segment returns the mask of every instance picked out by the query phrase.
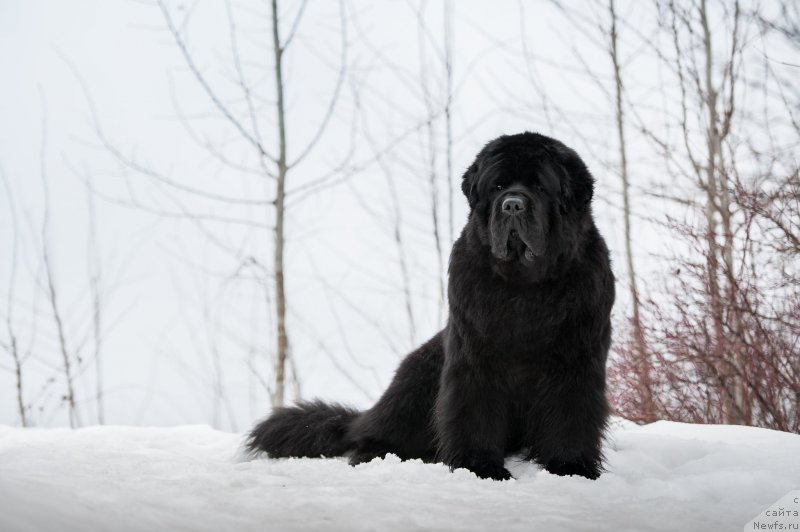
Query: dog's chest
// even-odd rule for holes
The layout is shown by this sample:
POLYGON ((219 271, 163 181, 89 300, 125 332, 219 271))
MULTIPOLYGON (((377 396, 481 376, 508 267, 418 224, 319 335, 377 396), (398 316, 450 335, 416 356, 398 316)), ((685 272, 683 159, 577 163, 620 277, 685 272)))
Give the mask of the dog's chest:
POLYGON ((503 286, 496 283, 477 283, 464 285, 462 290, 451 292, 452 306, 463 319, 467 328, 483 341, 494 345, 496 349, 521 355, 527 352, 538 352, 557 340, 564 322, 576 306, 577 295, 571 290, 556 286, 523 287, 503 286))

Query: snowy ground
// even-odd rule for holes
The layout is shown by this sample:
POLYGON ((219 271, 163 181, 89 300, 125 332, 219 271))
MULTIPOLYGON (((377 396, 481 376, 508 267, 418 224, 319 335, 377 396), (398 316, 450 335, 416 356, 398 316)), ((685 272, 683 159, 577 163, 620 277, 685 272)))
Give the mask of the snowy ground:
POLYGON ((290 530, 527 530, 742 530, 743 524, 791 490, 800 488, 800 436, 746 427, 698 426, 661 422, 641 427, 618 421, 612 431, 606 451, 609 471, 597 481, 553 476, 528 463, 513 461, 508 466, 517 479, 506 482, 482 481, 462 469, 451 474, 445 467, 389 458, 352 468, 342 459, 260 460, 242 463, 236 459, 240 436, 200 426, 165 428, 96 427, 72 431, 64 429, 21 429, 0 427, 0 531, 9 532, 32 530, 74 531, 101 530, 132 531, 175 530, 241 531, 290 530))

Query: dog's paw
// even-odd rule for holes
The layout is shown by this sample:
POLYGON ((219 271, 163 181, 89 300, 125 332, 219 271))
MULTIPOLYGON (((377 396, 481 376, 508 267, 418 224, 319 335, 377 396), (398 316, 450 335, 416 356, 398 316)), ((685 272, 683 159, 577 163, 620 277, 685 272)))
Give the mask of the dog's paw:
POLYGON ((544 467, 549 473, 561 476, 567 476, 578 475, 593 480, 597 479, 600 475, 601 471, 601 467, 599 463, 583 460, 575 460, 571 461, 559 459, 551 459, 544 467))
POLYGON ((368 450, 357 450, 350 455, 349 461, 349 465, 354 466, 364 463, 371 462, 374 458, 379 458, 384 459, 387 453, 386 451, 368 450))
POLYGON ((479 465, 475 465, 471 470, 477 477, 484 479, 490 479, 498 481, 509 480, 513 478, 509 471, 501 464, 481 464, 479 465))
POLYGON ((477 452, 468 458, 459 460, 455 463, 451 465, 451 469, 460 468, 464 468, 470 471, 480 478, 485 479, 490 479, 499 481, 506 480, 513 478, 509 471, 504 466, 504 461, 502 457, 498 457, 491 453, 483 452, 477 452))

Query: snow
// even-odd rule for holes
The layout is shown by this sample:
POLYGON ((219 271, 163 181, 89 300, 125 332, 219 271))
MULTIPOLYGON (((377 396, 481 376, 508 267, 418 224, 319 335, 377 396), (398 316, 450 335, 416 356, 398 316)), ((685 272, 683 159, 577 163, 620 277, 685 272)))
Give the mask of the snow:
POLYGON ((93 427, 76 430, 0 428, 0 530, 5 532, 50 530, 67 531, 111 530, 122 531, 182 530, 234 531, 297 530, 492 530, 498 532, 521 530, 741 530, 745 523, 800 484, 800 436, 757 428, 729 426, 705 426, 660 422, 641 427, 615 419, 606 448, 608 471, 598 481, 550 475, 534 464, 510 459, 508 465, 516 480, 501 482, 480 480, 464 469, 450 473, 444 465, 403 462, 392 456, 353 468, 342 459, 239 460, 240 435, 216 431, 202 425, 169 428, 93 427))

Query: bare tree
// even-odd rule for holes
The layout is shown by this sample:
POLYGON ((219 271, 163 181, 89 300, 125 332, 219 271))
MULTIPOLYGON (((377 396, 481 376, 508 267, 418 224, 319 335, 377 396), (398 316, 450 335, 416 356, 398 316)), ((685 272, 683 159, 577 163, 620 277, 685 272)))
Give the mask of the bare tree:
MULTIPOLYGON (((397 252, 397 261, 400 269, 404 306, 408 325, 409 341, 409 346, 414 346, 416 342, 416 322, 411 291, 411 284, 406 247, 403 230, 403 211, 399 197, 393 169, 379 149, 370 130, 368 120, 363 117, 366 138, 375 157, 381 172, 384 176, 388 187, 391 204, 392 230, 392 236, 397 252)), ((376 216, 375 212, 370 215, 376 216)), ((357 102, 361 101, 357 97, 357 102)))
MULTIPOLYGON (((261 111, 256 104, 256 91, 245 75, 238 39, 239 32, 231 3, 226 1, 232 54, 239 88, 247 107, 241 113, 229 106, 200 69, 182 33, 183 23, 176 23, 163 0, 159 0, 158 4, 170 33, 193 77, 210 99, 216 109, 238 135, 241 141, 252 148, 262 179, 274 182, 273 197, 267 198, 273 218, 272 259, 271 273, 275 295, 275 339, 276 343, 274 381, 272 388, 272 406, 280 406, 284 403, 287 360, 290 356, 290 343, 286 319, 288 303, 285 277, 286 219, 287 197, 291 192, 287 187, 293 171, 315 148, 329 124, 339 97, 345 73, 347 32, 344 3, 339 2, 341 47, 341 59, 336 83, 327 108, 323 113, 316 131, 305 145, 299 146, 295 160, 289 160, 289 121, 285 96, 284 63, 287 50, 296 36, 307 6, 307 0, 301 2, 289 27, 286 37, 282 36, 281 14, 277 0, 270 1, 272 70, 275 104, 274 112, 275 122, 273 137, 277 151, 274 155, 267 147, 261 125, 261 111)), ((231 162, 212 146, 205 145, 216 157, 231 166, 231 162)))
MULTIPOLYGON (((427 3, 423 0, 416 8, 418 26, 419 80, 421 90, 421 95, 426 114, 426 136, 424 144, 426 152, 425 156, 430 196, 431 228, 434 241, 437 264, 437 270, 439 321, 441 323, 445 307, 445 283, 444 250, 440 226, 440 208, 438 155, 439 149, 436 127, 436 117, 439 113, 437 102, 430 86, 429 74, 426 53, 430 44, 438 54, 435 42, 429 43, 430 38, 429 29, 425 21, 427 3)), ((448 128, 451 99, 451 95, 447 94, 445 112, 448 128)), ((445 60, 447 80, 450 75, 449 64, 445 60)))
POLYGON ((64 321, 58 298, 58 292, 50 249, 50 195, 46 167, 46 159, 47 125, 45 108, 43 102, 42 137, 40 151, 40 174, 42 185, 44 204, 43 218, 41 227, 42 257, 46 285, 45 289, 52 314, 52 317, 56 327, 58 346, 62 361, 66 390, 64 397, 69 413, 70 426, 74 428, 81 425, 80 417, 77 406, 75 386, 75 373, 73 361, 73 356, 68 348, 64 321))
POLYGON ((444 27, 443 34, 444 41, 443 46, 445 77, 445 102, 444 107, 446 174, 448 193, 448 220, 449 238, 451 245, 455 240, 454 219, 454 197, 453 160, 453 143, 452 118, 454 91, 453 80, 454 58, 453 50, 454 36, 454 14, 452 0, 445 0, 444 5, 443 23, 444 27))
MULTIPOLYGON (((800 216, 797 199, 798 177, 796 161, 782 158, 778 143, 798 144, 800 130, 791 116, 799 100, 790 99, 776 76, 758 80, 744 75, 755 60, 747 56, 748 34, 763 17, 759 11, 745 15, 738 2, 714 4, 702 0, 692 7, 670 2, 659 3, 661 25, 672 44, 680 113, 676 123, 682 150, 642 122, 640 128, 664 154, 673 179, 690 185, 688 192, 665 195, 683 209, 684 217, 670 215, 663 227, 687 248, 670 259, 671 268, 661 297, 652 296, 643 303, 642 330, 651 352, 649 381, 656 417, 695 422, 750 424, 791 431, 800 431, 800 419, 796 406, 800 386, 797 348, 800 336, 798 284, 785 266, 796 258, 796 227, 789 220, 800 216), (761 116, 740 96, 745 90, 761 90, 764 103, 761 116), (780 124, 775 118, 775 110, 782 108, 789 119, 780 124)), ((635 337, 620 341, 617 363, 610 370, 614 406, 625 416, 644 421, 642 390, 635 337)))
MULTIPOLYGON (((69 290, 64 294, 59 283, 54 251, 51 245, 54 211, 51 207, 49 178, 47 170, 47 122, 43 117, 40 155, 41 203, 34 209, 19 207, 22 196, 16 194, 1 167, 0 175, 6 195, 11 219, 11 267, 4 314, 7 338, 0 339, 0 347, 10 354, 13 364, 11 368, 15 381, 15 399, 22 426, 46 423, 66 407, 70 427, 79 427, 83 421, 82 412, 92 408, 90 395, 85 393, 86 401, 78 402, 79 389, 87 386, 82 378, 95 361, 95 357, 84 357, 80 355, 90 341, 96 341, 95 355, 99 356, 99 347, 103 340, 103 334, 92 325, 102 323, 105 308, 98 284, 93 287, 91 278, 87 292, 91 292, 91 318, 85 321, 82 315, 83 297, 79 297, 79 305, 63 304, 63 298, 70 298, 69 290), (27 237, 34 245, 27 248, 28 254, 20 253, 18 240, 27 237), (19 222, 18 213, 20 209, 26 214, 27 229, 19 222), (20 295, 26 285, 32 289, 29 296, 20 295), (28 362, 34 362, 35 366, 24 372, 28 362)), ((95 239, 87 256, 98 260, 94 265, 100 269, 99 245, 95 239)), ((97 403, 97 413, 101 415, 101 407, 97 403)))
POLYGON ((11 266, 5 312, 6 318, 6 329, 8 337, 7 342, 2 342, 2 347, 11 357, 13 364, 16 403, 21 425, 25 428, 29 424, 25 399, 23 375, 23 364, 25 358, 21 352, 13 314, 16 305, 15 296, 19 250, 18 240, 19 236, 19 229, 15 204, 12 200, 12 191, 6 174, 0 166, 0 174, 6 194, 6 198, 11 224, 11 266))
POLYGON ((91 295, 92 321, 93 360, 95 372, 95 398, 98 424, 104 424, 105 420, 104 395, 104 373, 102 351, 104 322, 103 324, 102 263, 99 254, 99 247, 97 231, 97 219, 95 199, 91 186, 86 182, 86 193, 88 212, 88 225, 87 264, 89 287, 91 295))
POLYGON ((614 72, 614 87, 615 119, 619 148, 619 170, 622 186, 624 233, 624 247, 628 286, 632 307, 631 325, 636 347, 637 357, 636 369, 641 389, 641 419, 646 422, 654 421, 655 416, 650 373, 651 365, 640 318, 640 298, 633 256, 633 238, 631 228, 632 215, 628 160, 625 126, 625 109, 623 103, 623 82, 618 44, 618 20, 614 0, 609 0, 608 6, 610 15, 609 50, 614 72))
POLYGON ((284 43, 280 40, 279 19, 277 0, 272 0, 271 4, 272 12, 272 39, 273 45, 275 81, 277 97, 278 139, 277 177, 275 201, 274 275, 275 279, 276 308, 277 320, 277 355, 274 396, 272 401, 274 406, 282 406, 284 401, 285 366, 289 348, 288 336, 286 330, 286 299, 284 277, 284 249, 285 239, 284 228, 285 210, 286 178, 288 170, 286 150, 286 111, 284 97, 283 66, 284 43))

